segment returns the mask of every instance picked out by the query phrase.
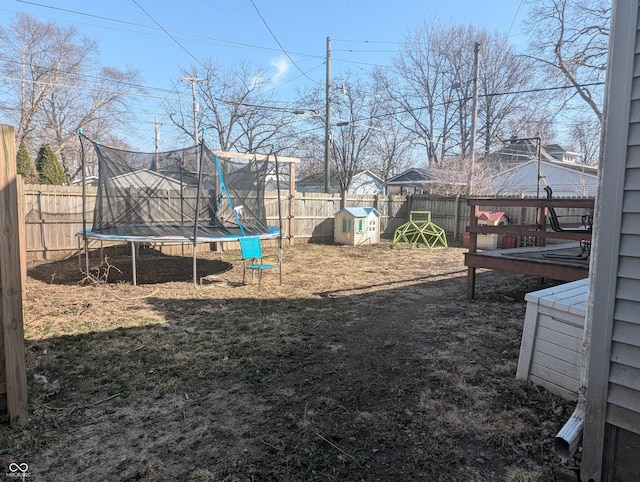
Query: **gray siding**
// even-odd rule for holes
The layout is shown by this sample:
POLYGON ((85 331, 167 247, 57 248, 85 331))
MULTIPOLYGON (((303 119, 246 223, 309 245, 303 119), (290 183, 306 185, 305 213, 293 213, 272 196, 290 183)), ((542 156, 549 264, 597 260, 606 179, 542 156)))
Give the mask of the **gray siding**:
POLYGON ((640 434, 640 368, 636 356, 640 348, 640 270, 627 268, 640 265, 640 46, 638 42, 639 36, 636 28, 633 75, 630 100, 627 149, 622 157, 624 161, 620 232, 620 242, 618 252, 618 270, 616 274, 616 284, 611 345, 611 357, 609 377, 609 389, 606 422, 640 434))
MULTIPOLYGON (((638 30, 638 1, 618 0, 614 2, 607 96, 604 148, 599 197, 596 208, 597 221, 594 251, 592 293, 593 300, 589 354, 582 476, 584 480, 612 480, 629 468, 628 458, 622 456, 622 446, 616 442, 620 434, 640 434, 640 36, 638 30)), ((624 435, 635 440, 639 435, 624 435)))

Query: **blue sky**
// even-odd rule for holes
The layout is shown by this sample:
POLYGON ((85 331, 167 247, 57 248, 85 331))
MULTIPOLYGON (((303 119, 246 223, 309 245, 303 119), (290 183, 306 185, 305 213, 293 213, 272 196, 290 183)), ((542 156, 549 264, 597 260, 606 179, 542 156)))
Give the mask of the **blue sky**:
MULTIPOLYGON (((74 25, 81 33, 95 39, 100 47, 100 61, 103 65, 122 68, 129 65, 140 71, 145 87, 167 89, 180 75, 180 69, 210 57, 222 65, 231 65, 242 60, 265 68, 277 84, 283 100, 288 100, 294 88, 315 83, 323 85, 325 76, 326 37, 332 38, 332 71, 335 76, 346 70, 370 69, 374 65, 389 65, 404 36, 417 28, 424 17, 436 16, 446 23, 471 24, 508 35, 511 41, 523 50, 527 45, 522 21, 526 16, 526 7, 522 1, 488 0, 448 0, 444 1, 406 0, 389 1, 375 0, 226 0, 113 0, 94 2, 71 0, 4 0, 0 9, 0 22, 3 26, 19 11, 28 13, 43 21, 52 21, 62 26, 74 25)), ((140 102, 138 115, 148 124, 142 125, 140 134, 146 138, 146 131, 153 132, 152 119, 163 114, 159 99, 145 99, 140 102)), ((168 93, 157 90, 160 97, 168 93)))

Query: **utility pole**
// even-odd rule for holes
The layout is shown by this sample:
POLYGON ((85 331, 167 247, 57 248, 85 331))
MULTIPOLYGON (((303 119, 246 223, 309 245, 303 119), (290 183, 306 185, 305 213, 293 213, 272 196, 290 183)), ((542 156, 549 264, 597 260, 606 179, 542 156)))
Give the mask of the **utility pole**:
POLYGON ((155 171, 157 172, 159 168, 159 141, 160 137, 159 130, 159 126, 158 122, 157 117, 154 118, 155 132, 155 171))
POLYGON ((201 178, 201 166, 202 158, 198 159, 198 124, 197 120, 198 104, 196 98, 196 90, 195 86, 196 82, 204 82, 207 80, 194 77, 180 77, 179 80, 191 82, 193 103, 193 115, 194 131, 193 135, 195 143, 195 165, 198 178, 198 196, 196 196, 194 218, 193 241, 193 283, 196 288, 197 286, 197 278, 196 274, 197 254, 198 220, 198 215, 200 195, 199 197, 201 178))
POLYGON ((475 165, 476 138, 477 132, 478 103, 479 89, 480 57, 479 59, 480 47, 480 43, 476 41, 474 51, 474 60, 475 66, 473 82, 473 95, 472 118, 470 148, 470 168, 467 189, 467 195, 471 195, 472 185, 472 181, 475 165))
POLYGON ((182 81, 187 81, 191 83, 192 90, 193 108, 193 119, 194 127, 193 136, 196 147, 199 143, 198 136, 198 129, 197 114, 199 110, 199 105, 196 99, 196 91, 195 84, 198 82, 206 82, 206 79, 202 79, 194 77, 180 77, 179 80, 182 81))
POLYGON ((330 159, 331 137, 331 96, 332 92, 331 69, 331 41, 330 37, 327 37, 326 42, 326 101, 325 134, 324 159, 324 189, 325 193, 330 193, 330 159))

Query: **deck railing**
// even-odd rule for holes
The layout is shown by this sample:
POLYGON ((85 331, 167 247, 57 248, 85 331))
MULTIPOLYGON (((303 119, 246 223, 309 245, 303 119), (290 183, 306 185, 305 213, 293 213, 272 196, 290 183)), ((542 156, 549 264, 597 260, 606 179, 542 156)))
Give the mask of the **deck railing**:
MULTIPOLYGON (((532 240, 534 246, 544 247, 547 239, 585 242, 591 242, 591 231, 581 232, 554 231, 547 224, 548 208, 552 207, 556 210, 565 210, 571 212, 575 221, 572 225, 576 226, 581 223, 582 216, 586 214, 592 215, 595 203, 593 199, 540 199, 470 198, 467 202, 471 209, 471 214, 468 227, 469 237, 468 246, 469 250, 465 258, 465 263, 468 267, 467 286, 467 294, 469 299, 474 298, 476 272, 476 268, 484 268, 505 270, 538 276, 541 268, 531 263, 513 263, 509 264, 507 260, 489 256, 480 258, 476 253, 478 248, 477 239, 478 234, 493 234, 505 236, 524 237, 532 240), (536 208, 536 218, 534 224, 510 224, 497 226, 478 224, 478 214, 484 210, 496 210, 508 208, 536 208)), ((549 279, 557 276, 575 276, 571 268, 563 267, 554 272, 551 267, 546 267, 549 279)), ((558 277, 554 279, 565 279, 558 277)))

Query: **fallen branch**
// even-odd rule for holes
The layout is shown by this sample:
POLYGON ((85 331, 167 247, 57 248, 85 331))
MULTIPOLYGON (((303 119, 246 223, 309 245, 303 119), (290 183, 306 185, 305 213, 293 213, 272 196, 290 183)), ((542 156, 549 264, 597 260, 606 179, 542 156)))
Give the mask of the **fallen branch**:
POLYGON ((111 268, 115 269, 117 271, 122 274, 121 270, 115 266, 110 264, 106 255, 103 262, 99 266, 95 267, 90 267, 87 272, 83 272, 84 278, 78 283, 83 285, 87 283, 88 284, 104 284, 108 282, 109 275, 111 268))
POLYGON ((355 460, 355 457, 348 453, 332 442, 324 437, 319 433, 315 432, 318 437, 346 456, 352 459, 353 460, 355 460))
POLYGON ((70 410, 70 414, 77 409, 82 409, 92 407, 108 401, 121 396, 121 393, 117 393, 109 397, 90 403, 80 406, 75 406, 70 408, 66 407, 60 408, 50 406, 46 404, 42 404, 41 406, 49 410, 55 411, 59 411, 70 410))

